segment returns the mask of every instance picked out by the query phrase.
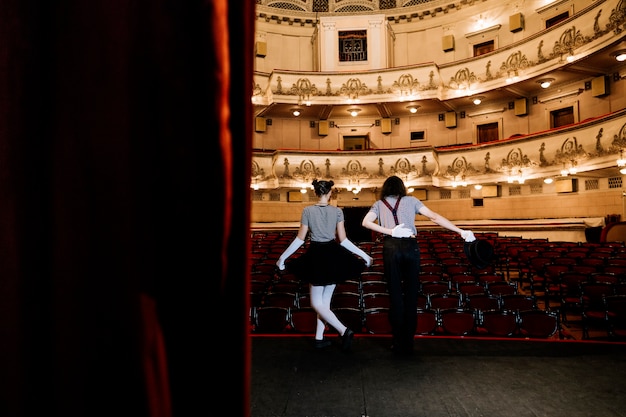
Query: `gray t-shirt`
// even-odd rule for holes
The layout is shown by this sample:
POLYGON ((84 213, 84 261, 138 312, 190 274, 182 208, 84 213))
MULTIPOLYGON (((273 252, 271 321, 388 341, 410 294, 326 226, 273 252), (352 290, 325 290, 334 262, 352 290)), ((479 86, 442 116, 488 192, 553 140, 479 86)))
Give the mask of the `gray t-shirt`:
POLYGON ((311 241, 320 242, 327 242, 335 239, 336 233, 336 227, 338 223, 344 221, 344 214, 341 208, 331 205, 312 205, 304 208, 301 217, 301 224, 308 226, 310 233, 311 241))
MULTIPOLYGON (((401 198, 397 211, 398 224, 404 223, 404 226, 412 230, 414 234, 418 233, 415 227, 415 218, 419 211, 424 205, 420 200, 412 196, 405 196, 401 198)), ((370 208, 370 212, 374 212, 376 215, 378 220, 378 224, 386 228, 394 228, 396 225, 392 212, 381 200, 377 200, 370 208)), ((388 196, 384 198, 392 208, 396 205, 397 198, 393 196, 388 196)))

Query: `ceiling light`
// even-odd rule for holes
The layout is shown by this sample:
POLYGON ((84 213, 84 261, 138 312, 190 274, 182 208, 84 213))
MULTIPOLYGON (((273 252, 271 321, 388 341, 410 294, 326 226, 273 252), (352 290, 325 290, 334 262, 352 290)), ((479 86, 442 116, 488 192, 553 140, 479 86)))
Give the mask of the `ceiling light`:
POLYGON ((620 173, 625 174, 626 174, 626 159, 624 159, 624 153, 623 149, 620 149, 620 155, 616 162, 618 168, 620 168, 620 173))
POLYGON ((292 114, 297 117, 301 114, 301 113, 300 109, 296 108, 292 109, 292 114))
POLYGON ((546 88, 550 87, 551 83, 555 81, 555 79, 551 78, 547 78, 545 79, 541 79, 536 82, 539 83, 541 87, 545 89, 546 88))
POLYGON ((349 108, 348 111, 352 117, 356 117, 361 110, 360 108, 349 108))
POLYGON ((626 50, 620 50, 611 54, 611 56, 615 58, 617 61, 621 62, 626 61, 626 50))
POLYGON ((415 105, 411 105, 406 107, 410 112, 414 114, 415 113, 417 112, 418 108, 422 107, 421 106, 415 105))
POLYGON ((480 103, 486 98, 482 96, 477 96, 472 98, 472 102, 476 105, 482 104, 480 103))

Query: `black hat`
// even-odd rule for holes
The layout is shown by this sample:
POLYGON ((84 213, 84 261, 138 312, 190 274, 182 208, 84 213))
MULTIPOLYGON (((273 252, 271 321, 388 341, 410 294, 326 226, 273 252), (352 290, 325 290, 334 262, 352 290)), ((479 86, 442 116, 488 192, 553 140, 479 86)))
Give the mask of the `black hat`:
POLYGON ((464 242, 464 251, 471 264, 475 267, 479 269, 483 269, 489 266, 493 258, 494 254, 494 250, 492 245, 486 240, 477 239, 472 242, 464 242))

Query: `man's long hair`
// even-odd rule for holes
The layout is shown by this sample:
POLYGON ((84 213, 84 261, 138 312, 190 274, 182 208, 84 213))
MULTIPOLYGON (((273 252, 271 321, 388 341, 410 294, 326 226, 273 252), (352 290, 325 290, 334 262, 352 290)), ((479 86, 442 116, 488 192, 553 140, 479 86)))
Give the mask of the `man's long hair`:
POLYGON ((387 178, 384 182, 381 189, 380 194, 380 200, 387 196, 397 196, 400 198, 407 195, 407 191, 402 179, 395 175, 387 178))

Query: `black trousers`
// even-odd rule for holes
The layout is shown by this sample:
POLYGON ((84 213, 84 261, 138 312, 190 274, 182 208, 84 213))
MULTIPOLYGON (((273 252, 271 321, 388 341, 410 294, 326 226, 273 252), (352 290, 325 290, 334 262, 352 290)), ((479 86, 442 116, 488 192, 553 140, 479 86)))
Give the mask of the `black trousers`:
POLYGON ((394 350, 412 350, 417 321, 417 304, 419 288, 420 251, 416 238, 400 238, 386 237, 383 243, 383 256, 385 276, 387 281, 391 304, 389 316, 393 334, 393 342, 394 350))

